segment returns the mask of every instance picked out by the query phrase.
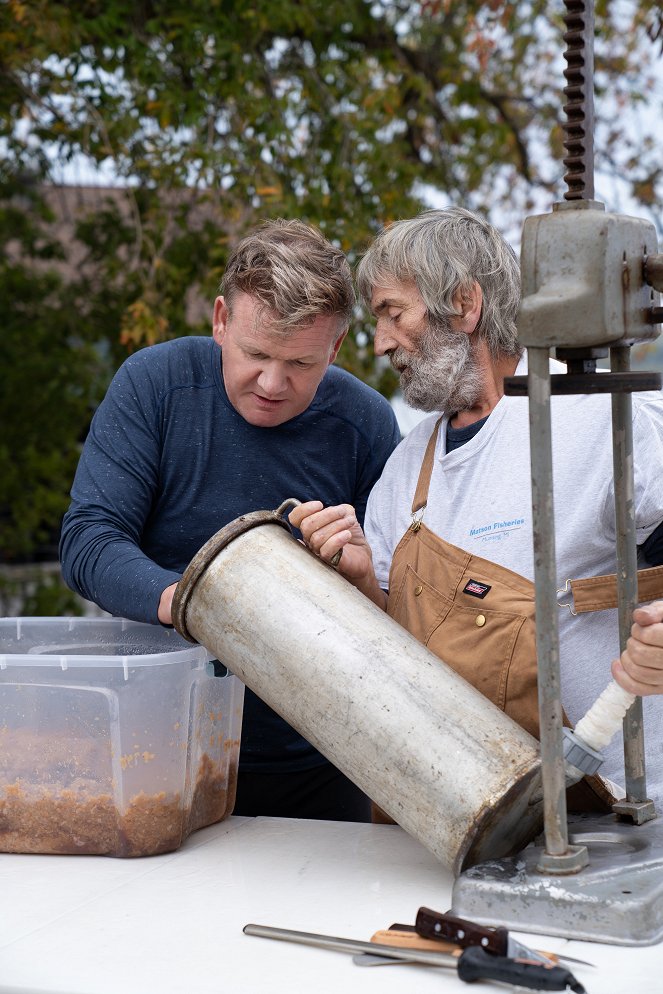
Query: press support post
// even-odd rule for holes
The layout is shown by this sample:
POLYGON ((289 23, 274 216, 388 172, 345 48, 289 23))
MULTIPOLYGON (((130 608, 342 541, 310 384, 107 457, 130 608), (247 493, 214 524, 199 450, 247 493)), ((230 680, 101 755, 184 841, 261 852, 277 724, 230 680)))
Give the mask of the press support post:
POLYGON ((565 768, 563 756, 559 645, 553 489, 549 354, 549 348, 530 348, 528 352, 528 375, 535 587, 537 621, 536 630, 538 666, 538 684, 544 813, 545 850, 541 854, 538 867, 542 872, 564 874, 577 872, 589 861, 585 846, 570 846, 568 841, 565 768))
MULTIPOLYGON (((634 491, 632 403, 631 392, 612 394, 613 473, 614 477, 619 630, 620 651, 624 651, 630 634, 633 612, 638 602, 637 577, 637 556, 634 491)), ((614 812, 639 825, 657 816, 654 805, 647 797, 645 762, 643 710, 641 697, 637 697, 623 721, 626 799, 614 805, 614 812)), ((630 349, 626 347, 613 347, 610 351, 612 372, 630 372, 630 349)))

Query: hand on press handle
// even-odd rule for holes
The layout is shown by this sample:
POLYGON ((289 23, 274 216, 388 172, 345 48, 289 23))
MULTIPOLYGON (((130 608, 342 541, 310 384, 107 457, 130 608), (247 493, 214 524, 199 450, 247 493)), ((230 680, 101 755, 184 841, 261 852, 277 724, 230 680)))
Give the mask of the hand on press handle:
POLYGON ((634 623, 626 647, 619 660, 615 660, 612 665, 612 674, 618 684, 631 693, 644 696, 663 693, 663 601, 659 600, 635 610, 633 614, 634 623))

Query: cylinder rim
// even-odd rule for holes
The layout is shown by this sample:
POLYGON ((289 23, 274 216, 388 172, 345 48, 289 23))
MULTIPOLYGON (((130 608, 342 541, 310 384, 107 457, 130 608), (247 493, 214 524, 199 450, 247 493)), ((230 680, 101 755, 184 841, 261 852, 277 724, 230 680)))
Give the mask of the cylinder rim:
POLYGON ((189 600, 198 581, 210 564, 220 552, 239 536, 256 527, 266 524, 277 524, 289 531, 290 527, 286 519, 282 516, 281 511, 287 502, 283 503, 279 509, 271 511, 266 510, 251 512, 233 520, 213 535, 200 549, 191 560, 177 586, 173 599, 171 611, 173 624, 178 633, 191 643, 197 644, 197 640, 189 634, 186 623, 186 612, 189 600))

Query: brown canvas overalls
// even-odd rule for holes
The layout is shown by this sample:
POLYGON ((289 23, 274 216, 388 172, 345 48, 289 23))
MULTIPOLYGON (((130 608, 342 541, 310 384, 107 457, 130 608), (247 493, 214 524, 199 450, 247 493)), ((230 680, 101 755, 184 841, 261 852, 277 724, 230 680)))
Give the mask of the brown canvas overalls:
MULTIPOLYGON (((436 424, 425 453, 412 506, 412 523, 398 544, 391 563, 387 613, 533 736, 539 737, 534 583, 517 573, 469 553, 441 539, 423 523, 441 418, 436 424)), ((571 581, 576 613, 616 606, 615 576, 571 581)), ((566 793, 569 811, 608 811, 614 799, 603 780, 596 776, 587 778, 566 793)), ((663 593, 663 567, 642 572, 655 575, 645 589, 650 596, 663 593)), ((374 806, 374 820, 389 820, 374 806)))

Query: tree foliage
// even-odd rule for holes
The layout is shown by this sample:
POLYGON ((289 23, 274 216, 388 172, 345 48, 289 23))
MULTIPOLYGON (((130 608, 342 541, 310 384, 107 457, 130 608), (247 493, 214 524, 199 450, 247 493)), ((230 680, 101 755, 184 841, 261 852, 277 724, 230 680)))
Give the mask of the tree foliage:
POLYGON ((7 560, 29 556, 36 545, 47 543, 66 506, 66 498, 75 467, 80 437, 89 416, 94 381, 99 380, 100 366, 97 350, 80 336, 77 315, 68 302, 68 290, 52 263, 62 255, 61 247, 43 236, 42 222, 49 220, 37 194, 26 187, 0 207, 0 231, 13 236, 0 260, 0 298, 2 302, 2 375, 0 388, 0 546, 7 560), (17 245, 21 244, 30 265, 17 256, 17 245))
MULTIPOLYGON (((208 333, 209 317, 199 302, 213 300, 231 244, 262 217, 297 216, 319 226, 355 259, 377 228, 395 217, 413 215, 432 198, 485 211, 513 234, 531 209, 546 209, 562 195, 563 5, 545 0, 251 0, 7 0, 0 4, 1 254, 0 290, 4 304, 3 353, 10 359, 1 415, 15 420, 0 449, 0 518, 5 556, 24 554, 41 533, 53 529, 64 507, 77 444, 112 371, 129 350, 183 333, 208 333), (50 224, 44 191, 93 169, 115 187, 107 196, 101 188, 76 215, 76 243, 62 241, 50 224)), ((663 176, 655 135, 633 125, 641 108, 660 121, 661 97, 656 78, 663 42, 658 1, 596 2, 597 166, 607 192, 612 178, 658 222, 663 176)), ((392 373, 372 360, 367 330, 360 315, 340 361, 387 393, 395 387, 392 373)))

